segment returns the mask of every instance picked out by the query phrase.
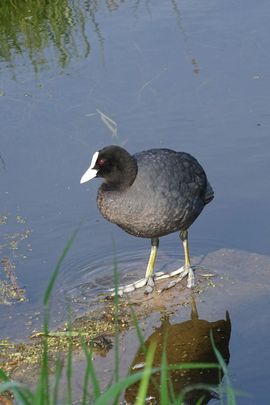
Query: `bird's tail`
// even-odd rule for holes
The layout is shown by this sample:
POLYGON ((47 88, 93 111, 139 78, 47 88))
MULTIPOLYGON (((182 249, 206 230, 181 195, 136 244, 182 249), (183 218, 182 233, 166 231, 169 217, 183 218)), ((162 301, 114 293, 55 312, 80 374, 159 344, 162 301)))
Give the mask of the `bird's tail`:
POLYGON ((209 202, 213 200, 214 196, 214 192, 210 184, 207 179, 207 185, 204 196, 204 201, 205 205, 209 203, 209 202))

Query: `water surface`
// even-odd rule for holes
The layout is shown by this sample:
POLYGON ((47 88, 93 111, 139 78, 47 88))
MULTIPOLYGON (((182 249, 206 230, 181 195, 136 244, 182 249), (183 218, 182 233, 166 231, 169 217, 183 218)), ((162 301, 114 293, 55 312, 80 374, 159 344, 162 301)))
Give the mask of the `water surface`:
MULTIPOLYGON (((55 323, 65 318, 62 308, 66 298, 87 296, 86 290, 97 293, 110 286, 114 243, 121 273, 130 268, 143 273, 147 260, 149 241, 131 237, 102 219, 96 208, 95 200, 99 179, 81 186, 79 180, 96 150, 110 143, 123 144, 131 153, 153 147, 165 147, 186 151, 195 155, 205 168, 215 191, 215 198, 192 227, 190 234, 191 254, 196 256, 213 252, 220 248, 236 248, 269 256, 270 234, 268 217, 270 190, 269 163, 270 153, 269 122, 269 44, 269 1, 237 1, 135 1, 47 2, 43 8, 31 0, 6 2, 0 6, 0 113, 1 119, 0 174, 1 178, 0 235, 1 258, 6 256, 14 266, 18 282, 26 291, 28 302, 0 306, 1 337, 23 338, 40 325, 43 293, 58 257, 73 230, 83 221, 79 234, 62 268, 57 288, 58 298, 54 302, 55 323), (117 123, 109 129, 103 114, 117 123)), ((159 267, 168 267, 178 254, 182 258, 181 246, 176 234, 161 239, 159 267)), ((245 358, 245 348, 233 339, 238 330, 232 331, 231 345, 236 345, 245 358)))

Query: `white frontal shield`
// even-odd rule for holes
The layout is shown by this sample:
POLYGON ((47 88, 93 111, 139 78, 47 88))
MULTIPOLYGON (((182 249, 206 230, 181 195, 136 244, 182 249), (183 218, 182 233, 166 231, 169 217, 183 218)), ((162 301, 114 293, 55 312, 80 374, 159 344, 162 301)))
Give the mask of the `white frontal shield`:
POLYGON ((96 177, 98 170, 94 169, 94 167, 96 163, 98 158, 99 152, 95 152, 92 158, 92 160, 90 166, 86 171, 81 178, 80 182, 81 184, 86 182, 96 177))

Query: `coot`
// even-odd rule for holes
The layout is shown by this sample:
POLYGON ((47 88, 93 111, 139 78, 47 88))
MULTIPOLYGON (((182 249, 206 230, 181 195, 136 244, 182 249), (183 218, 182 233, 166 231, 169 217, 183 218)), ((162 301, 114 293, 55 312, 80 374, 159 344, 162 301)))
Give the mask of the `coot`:
MULTIPOLYGON (((168 285, 168 288, 173 286, 187 275, 188 279, 187 286, 190 288, 194 286, 194 276, 191 266, 188 245, 188 229, 201 212, 205 205, 209 203, 214 197, 214 193, 202 167, 194 157, 187 153, 166 149, 151 149, 131 155, 122 147, 110 145, 94 153, 90 166, 81 178, 80 183, 86 182, 95 177, 102 177, 104 181, 99 188, 97 198, 97 205, 102 215, 111 222, 116 224, 129 234, 139 237, 151 239, 151 250, 149 260, 144 278, 134 283, 119 288, 119 294, 132 291, 137 288, 146 286, 145 293, 153 292, 154 282, 153 269, 159 243, 159 237, 178 231, 183 244, 185 260, 184 266, 170 274, 170 276, 179 275, 176 279, 168 285)), ((156 279, 167 276, 156 276, 156 279)))

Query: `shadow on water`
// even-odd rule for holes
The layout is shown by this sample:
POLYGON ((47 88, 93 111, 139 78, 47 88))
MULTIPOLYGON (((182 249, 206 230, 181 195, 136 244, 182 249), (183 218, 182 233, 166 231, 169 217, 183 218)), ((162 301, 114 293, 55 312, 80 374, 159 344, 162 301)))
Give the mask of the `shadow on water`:
MULTIPOLYGON (((215 345, 228 365, 230 356, 229 348, 229 344, 231 333, 231 324, 229 313, 226 311, 226 319, 211 322, 200 319, 197 310, 195 299, 193 297, 191 301, 192 307, 191 316, 190 320, 175 324, 171 324, 167 315, 161 319, 161 325, 145 342, 136 355, 130 368, 132 373, 137 371, 142 368, 145 363, 145 354, 152 344, 156 343, 156 349, 153 364, 154 367, 161 367, 162 360, 162 356, 165 346, 168 365, 175 365, 183 363, 218 363, 210 339, 210 331, 212 331, 215 345)), ((197 383, 210 385, 214 388, 220 384, 223 376, 220 370, 214 368, 212 369, 184 369, 171 371, 170 378, 175 395, 177 395, 186 387, 197 383)), ((199 399, 204 398, 201 404, 207 404, 212 398, 217 398, 216 393, 201 389, 195 389, 185 395, 185 404, 189 405, 196 404, 199 399)), ((152 378, 148 390, 147 397, 151 398, 151 403, 156 404, 160 403, 160 373, 156 373, 152 378)), ((135 384, 126 390, 125 398, 128 403, 134 403, 138 392, 139 384, 135 384)))

